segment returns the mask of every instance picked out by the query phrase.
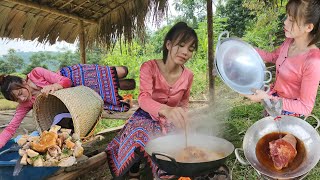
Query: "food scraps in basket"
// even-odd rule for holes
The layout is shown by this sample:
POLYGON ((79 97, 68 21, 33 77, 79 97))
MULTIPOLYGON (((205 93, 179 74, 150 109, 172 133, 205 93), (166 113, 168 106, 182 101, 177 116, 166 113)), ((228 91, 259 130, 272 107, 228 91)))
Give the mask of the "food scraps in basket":
POLYGON ((76 158, 81 157, 83 154, 84 149, 80 140, 80 136, 75 133, 71 134, 71 129, 64 129, 57 125, 53 125, 49 131, 45 131, 39 136, 35 136, 23 135, 17 142, 21 149, 19 149, 19 154, 22 158, 20 163, 23 165, 28 165, 28 164, 39 167, 44 166, 57 166, 66 167, 71 166, 76 163, 76 158))

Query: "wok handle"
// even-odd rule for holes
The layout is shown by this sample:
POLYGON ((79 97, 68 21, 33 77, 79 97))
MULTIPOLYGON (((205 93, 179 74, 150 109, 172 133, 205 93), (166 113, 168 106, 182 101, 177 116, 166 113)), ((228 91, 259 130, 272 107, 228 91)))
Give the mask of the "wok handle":
POLYGON ((249 162, 243 158, 241 156, 239 152, 239 151, 243 151, 241 152, 245 151, 241 148, 236 148, 235 150, 235 154, 238 161, 243 165, 249 165, 249 162))
POLYGON ((269 78, 268 79, 264 81, 264 83, 268 83, 271 82, 272 78, 272 73, 269 71, 265 71, 265 73, 269 75, 269 78))
POLYGON ((318 129, 320 126, 320 120, 314 115, 311 115, 307 116, 303 119, 306 121, 308 117, 312 117, 317 121, 317 125, 316 125, 315 129, 318 129))
POLYGON ((175 159, 170 156, 169 155, 158 152, 153 152, 152 155, 152 159, 158 164, 160 163, 158 161, 160 160, 155 156, 162 156, 167 158, 171 160, 170 161, 176 166, 177 169, 179 165, 178 164, 175 159))
POLYGON ((221 40, 222 36, 226 35, 226 38, 229 38, 229 32, 228 31, 225 31, 221 32, 218 38, 218 41, 216 47, 216 51, 217 49, 220 45, 221 44, 221 40))

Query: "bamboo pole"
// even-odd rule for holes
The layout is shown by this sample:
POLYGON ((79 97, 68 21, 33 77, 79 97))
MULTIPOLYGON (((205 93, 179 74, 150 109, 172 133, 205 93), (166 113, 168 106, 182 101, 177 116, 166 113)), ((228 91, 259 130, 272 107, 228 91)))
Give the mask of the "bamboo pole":
POLYGON ((80 54, 81 62, 82 64, 86 64, 86 59, 85 44, 85 35, 83 21, 80 21, 79 26, 80 24, 79 42, 80 40, 80 54))
POLYGON ((62 11, 56 10, 58 9, 51 8, 48 6, 38 4, 31 1, 13 0, 4 0, 8 2, 13 2, 19 5, 25 6, 31 8, 36 9, 50 13, 55 14, 69 18, 77 20, 81 20, 87 23, 94 24, 98 24, 98 22, 90 19, 81 18, 81 17, 71 14, 66 13, 62 11))
POLYGON ((209 89, 209 102, 214 102, 214 82, 215 78, 213 75, 213 61, 214 57, 213 46, 213 39, 214 41, 213 32, 213 15, 212 4, 212 0, 207 0, 207 21, 208 39, 208 65, 209 89))

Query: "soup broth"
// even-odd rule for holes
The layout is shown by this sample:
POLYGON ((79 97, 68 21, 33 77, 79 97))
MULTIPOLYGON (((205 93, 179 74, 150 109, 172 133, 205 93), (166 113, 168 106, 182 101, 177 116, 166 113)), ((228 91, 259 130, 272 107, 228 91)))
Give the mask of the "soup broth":
MULTIPOLYGON (((256 146, 256 155, 259 162, 264 166, 273 171, 279 171, 275 169, 270 153, 269 144, 269 142, 273 141, 285 136, 286 134, 287 133, 282 133, 274 132, 266 135, 261 138, 258 142, 256 146)), ((296 147, 297 153, 296 157, 294 159, 291 163, 289 163, 288 167, 284 168, 280 171, 285 172, 291 171, 297 168, 298 168, 305 158, 306 154, 306 150, 302 141, 296 137, 295 137, 297 141, 296 147)))

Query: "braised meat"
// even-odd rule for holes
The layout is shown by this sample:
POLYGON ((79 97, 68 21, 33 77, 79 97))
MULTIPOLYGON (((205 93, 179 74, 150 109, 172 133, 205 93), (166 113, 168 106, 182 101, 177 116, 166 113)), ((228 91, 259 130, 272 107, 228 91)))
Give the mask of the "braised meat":
POLYGON ((270 154, 271 155, 274 166, 277 170, 280 170, 288 166, 289 163, 293 161, 297 154, 296 147, 297 140, 296 139, 293 135, 289 134, 288 134, 283 137, 284 138, 279 139, 269 142, 270 154))
POLYGON ((180 162, 186 162, 190 163, 203 162, 212 161, 223 158, 224 157, 224 153, 218 152, 214 152, 204 148, 201 148, 193 146, 189 146, 187 147, 186 147, 181 151, 178 152, 176 158, 177 161, 180 162))

